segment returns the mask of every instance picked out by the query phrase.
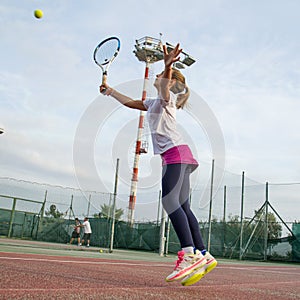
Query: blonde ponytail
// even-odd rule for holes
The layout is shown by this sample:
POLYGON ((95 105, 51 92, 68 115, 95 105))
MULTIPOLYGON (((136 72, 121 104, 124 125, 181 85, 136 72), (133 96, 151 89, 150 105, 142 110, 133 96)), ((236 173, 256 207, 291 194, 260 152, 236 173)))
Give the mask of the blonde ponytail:
POLYGON ((190 91, 188 87, 186 85, 185 89, 185 93, 182 93, 177 96, 176 107, 178 109, 183 109, 186 105, 187 102, 190 95, 190 91))
POLYGON ((172 79, 175 79, 176 81, 174 85, 170 89, 173 93, 178 94, 177 99, 176 105, 177 109, 183 109, 184 105, 185 106, 188 99, 190 95, 190 91, 185 82, 185 78, 182 74, 178 69, 173 68, 172 71, 172 79))

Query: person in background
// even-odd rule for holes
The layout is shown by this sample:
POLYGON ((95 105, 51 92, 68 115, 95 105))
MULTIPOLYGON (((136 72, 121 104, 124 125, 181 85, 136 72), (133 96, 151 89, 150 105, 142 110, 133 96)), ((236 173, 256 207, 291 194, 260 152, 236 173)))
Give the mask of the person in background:
POLYGON ((88 217, 85 217, 84 220, 84 222, 80 225, 79 226, 84 228, 84 235, 82 240, 82 244, 83 246, 86 240, 86 247, 89 247, 90 245, 90 239, 92 232, 90 223, 88 217))
POLYGON ((81 246, 80 239, 80 227, 79 225, 81 224, 78 218, 75 218, 75 223, 74 230, 73 230, 70 242, 71 245, 76 238, 77 240, 77 245, 80 246, 81 246))

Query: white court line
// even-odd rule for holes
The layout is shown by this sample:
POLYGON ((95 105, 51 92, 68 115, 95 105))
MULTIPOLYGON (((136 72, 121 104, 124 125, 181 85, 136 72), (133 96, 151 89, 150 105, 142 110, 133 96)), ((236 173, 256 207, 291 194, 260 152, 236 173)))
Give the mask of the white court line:
MULTIPOLYGON (((2 256, 0 259, 16 260, 23 261, 51 262, 79 264, 86 264, 109 265, 113 265, 136 266, 144 266, 165 267, 169 264, 148 264, 136 263, 116 262, 112 262, 104 261, 100 262, 94 261, 84 261, 62 260, 52 259, 26 258, 22 258, 6 257, 2 256)), ((259 286, 284 284, 285 285, 291 285, 297 284, 298 287, 300 283, 300 280, 292 281, 279 281, 248 283, 234 283, 217 285, 218 288, 222 287, 226 288, 230 287, 253 286, 257 287, 259 286)), ((5 289, 0 289, 0 293, 17 292, 21 291, 26 292, 47 292, 52 291, 56 292, 61 291, 70 291, 70 289, 64 288, 28 288, 24 289, 22 288, 18 289, 14 288, 3 288, 5 289)), ((279 273, 278 271, 262 270, 258 268, 250 268, 223 266, 218 266, 218 269, 231 269, 235 270, 258 271, 274 273, 279 273)), ((81 290, 102 290, 104 287, 90 287, 88 288, 81 288, 81 290)), ((159 288, 160 290, 165 288, 169 288, 169 286, 150 287, 153 289, 159 288)), ((294 273, 280 272, 288 275, 294 275, 292 274, 300 275, 300 273, 294 273)), ((215 285, 206 285, 205 288, 215 288, 215 285)), ((115 286, 111 287, 105 287, 105 289, 109 289, 116 290, 115 286)), ((119 289, 124 290, 130 289, 130 287, 122 287, 119 289)), ((177 287, 172 286, 172 288, 182 288, 181 286, 177 287)), ((192 288, 199 288, 199 286, 189 287, 192 288)), ((142 290, 149 287, 141 287, 142 290)))
MULTIPOLYGON (((239 270, 243 270, 248 272, 251 271, 269 273, 281 274, 292 275, 299 275, 300 277, 300 270, 299 268, 299 272, 288 272, 282 271, 282 268, 280 269, 281 271, 279 271, 279 268, 274 269, 272 270, 268 269, 264 269, 264 266, 258 267, 253 267, 249 268, 245 267, 238 267, 222 266, 217 267, 219 268, 230 269, 239 270)), ((287 268, 283 270, 295 270, 295 268, 287 268)), ((271 266, 267 266, 266 268, 272 268, 271 266)))
MULTIPOLYGON (((70 288, 19 288, 21 289, 15 288, 7 288, 1 289, 0 287, 0 293, 3 292, 11 292, 20 291, 35 292, 42 291, 40 292, 59 291, 70 291, 70 288)), ((87 290, 87 291, 92 290, 99 290, 103 291, 103 287, 92 287, 84 288, 80 287, 81 292, 82 291, 87 290)), ((114 286, 110 287, 105 287, 105 290, 114 290, 119 288, 115 286, 114 286)), ((126 289, 126 290, 131 288, 131 285, 129 288, 129 286, 127 287, 120 287, 120 289, 126 289)), ((154 288, 156 288, 155 286, 154 288)), ((161 288, 160 286, 159 288, 161 288)))
MULTIPOLYGON (((300 281, 274 281, 270 282, 260 282, 252 283, 254 282, 236 283, 223 284, 211 285, 205 285, 206 289, 220 288, 224 288, 233 287, 231 288, 240 287, 249 287, 249 286, 257 288, 257 287, 261 286, 265 287, 266 285, 270 285, 274 286, 282 284, 287 285, 291 285, 300 284, 300 281)), ((66 288, 18 288, 5 288, 0 290, 0 294, 3 292, 7 293, 8 292, 17 292, 21 291, 34 292, 65 291, 70 291, 70 289, 66 288)), ((134 287, 134 290, 154 289, 158 289, 160 290, 165 289, 169 289, 171 285, 164 286, 158 285, 160 286, 154 286, 150 287, 146 286, 140 287, 134 287)), ((105 286, 105 290, 113 290, 113 291, 121 289, 122 290, 129 290, 133 287, 129 284, 128 286, 118 287, 114 286, 110 287, 105 286)), ((89 287, 87 288, 80 288, 81 291, 87 290, 88 291, 95 290, 99 290, 103 291, 103 287, 89 287)), ((171 289, 182 289, 182 286, 176 286, 172 285, 171 289)), ((196 286, 190 286, 189 289, 194 288, 194 289, 199 288, 203 288, 200 286, 194 285, 196 286)))
MULTIPOLYGON (((165 267, 171 265, 168 263, 163 264, 159 264, 147 263, 149 264, 141 263, 136 263, 118 262, 100 261, 96 261, 62 260, 53 259, 39 258, 28 258, 10 257, 0 256, 0 259, 14 260, 25 261, 51 262, 65 263, 80 264, 105 265, 115 265, 132 266, 161 267, 165 267)), ((289 272, 274 270, 264 269, 263 270, 264 266, 258 267, 249 267, 251 268, 243 267, 239 267, 219 265, 217 268, 219 269, 223 269, 242 270, 249 272, 249 271, 280 274, 293 275, 299 275, 300 277, 300 269, 299 272, 289 272)), ((291 269, 293 268, 289 268, 287 269, 291 269)))
POLYGON ((0 259, 17 260, 26 261, 30 261, 49 262, 70 263, 77 264, 91 264, 96 265, 94 264, 103 265, 116 265, 135 266, 150 266, 161 267, 165 267, 168 265, 166 264, 154 264, 148 263, 150 264, 138 263, 132 263, 120 262, 116 262, 100 261, 102 262, 96 261, 82 261, 64 260, 50 259, 30 258, 24 258, 8 257, 0 256, 0 259))

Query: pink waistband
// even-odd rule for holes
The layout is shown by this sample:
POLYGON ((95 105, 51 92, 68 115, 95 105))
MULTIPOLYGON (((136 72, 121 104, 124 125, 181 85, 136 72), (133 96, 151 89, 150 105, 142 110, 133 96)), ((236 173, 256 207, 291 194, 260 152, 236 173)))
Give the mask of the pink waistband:
POLYGON ((183 164, 189 164, 198 165, 198 163, 194 158, 192 153, 188 145, 178 145, 180 146, 175 146, 171 148, 165 152, 161 154, 162 160, 163 165, 180 163, 183 164))

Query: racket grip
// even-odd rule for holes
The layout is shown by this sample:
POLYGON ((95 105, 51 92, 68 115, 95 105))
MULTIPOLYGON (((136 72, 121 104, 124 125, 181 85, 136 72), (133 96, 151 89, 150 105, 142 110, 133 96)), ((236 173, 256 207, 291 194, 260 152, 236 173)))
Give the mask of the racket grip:
POLYGON ((107 82, 107 74, 103 74, 102 79, 102 85, 105 85, 107 82))
MULTIPOLYGON (((107 71, 103 72, 102 81, 102 86, 106 85, 107 81, 107 72, 105 72, 107 71)), ((107 88, 105 88, 100 92, 103 94, 105 94, 107 90, 107 88)))

